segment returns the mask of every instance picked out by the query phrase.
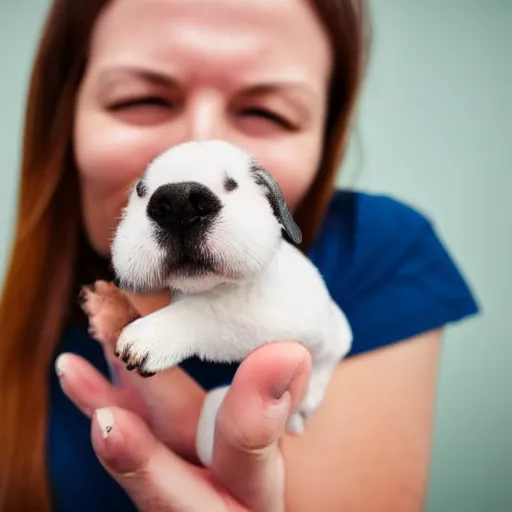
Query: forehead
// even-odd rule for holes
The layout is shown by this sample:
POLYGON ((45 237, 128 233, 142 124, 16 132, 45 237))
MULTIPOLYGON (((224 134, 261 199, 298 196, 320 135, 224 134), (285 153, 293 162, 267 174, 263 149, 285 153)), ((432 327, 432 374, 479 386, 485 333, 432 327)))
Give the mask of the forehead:
POLYGON ((111 0, 96 24, 91 46, 91 64, 98 68, 120 65, 147 67, 177 75, 192 82, 207 78, 218 85, 228 85, 231 81, 304 80, 312 87, 323 88, 330 69, 330 46, 328 37, 308 0, 111 0))
POLYGON ((206 141, 200 142, 196 141, 176 146, 158 156, 148 167, 144 175, 144 180, 147 186, 152 190, 163 184, 185 181, 197 181, 213 188, 217 188, 222 185, 225 178, 230 177, 240 182, 250 180, 250 170, 252 162, 252 156, 244 151, 224 141, 206 141))

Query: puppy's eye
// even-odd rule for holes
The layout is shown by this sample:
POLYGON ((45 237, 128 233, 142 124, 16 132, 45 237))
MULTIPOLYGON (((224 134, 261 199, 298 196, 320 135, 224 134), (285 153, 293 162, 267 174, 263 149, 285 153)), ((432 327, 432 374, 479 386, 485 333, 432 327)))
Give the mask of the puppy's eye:
POLYGON ((136 191, 139 198, 143 198, 146 194, 147 192, 147 188, 143 180, 139 180, 136 186, 136 191))
POLYGON ((224 182, 224 186, 225 190, 229 192, 235 190, 238 186, 238 182, 229 176, 225 178, 224 182))

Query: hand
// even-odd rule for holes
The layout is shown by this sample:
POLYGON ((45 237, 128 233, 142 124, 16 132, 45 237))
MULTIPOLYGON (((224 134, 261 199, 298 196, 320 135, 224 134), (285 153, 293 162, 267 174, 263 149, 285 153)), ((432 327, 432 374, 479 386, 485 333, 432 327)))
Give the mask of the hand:
POLYGON ((217 417, 214 458, 211 471, 199 466, 195 454, 195 436, 205 392, 179 368, 173 368, 147 379, 126 371, 122 365, 116 366, 123 387, 114 387, 83 359, 68 353, 59 360, 62 388, 70 399, 89 417, 94 417, 91 429, 93 447, 99 459, 109 473, 126 491, 140 510, 178 510, 182 511, 225 510, 277 511, 284 510, 284 469, 279 447, 279 439, 283 435, 285 423, 290 413, 302 399, 309 376, 310 361, 308 352, 298 343, 284 342, 270 344, 255 351, 241 364, 217 417))

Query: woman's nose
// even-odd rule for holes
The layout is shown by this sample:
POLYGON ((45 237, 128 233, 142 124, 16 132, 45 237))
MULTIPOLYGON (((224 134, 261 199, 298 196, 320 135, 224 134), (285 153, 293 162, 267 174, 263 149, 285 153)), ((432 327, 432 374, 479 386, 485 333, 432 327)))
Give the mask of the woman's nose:
POLYGON ((228 136, 227 124, 225 119, 223 101, 221 97, 212 92, 199 95, 190 103, 187 115, 187 133, 186 135, 188 139, 199 140, 226 139, 228 136))

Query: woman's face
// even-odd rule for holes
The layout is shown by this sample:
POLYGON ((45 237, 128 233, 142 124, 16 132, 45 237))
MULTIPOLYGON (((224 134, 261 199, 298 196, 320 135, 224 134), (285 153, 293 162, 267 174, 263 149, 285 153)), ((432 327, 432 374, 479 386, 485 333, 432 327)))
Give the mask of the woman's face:
POLYGON ((327 36, 307 0, 146 0, 112 0, 97 22, 92 36, 90 58, 78 95, 74 133, 75 155, 80 175, 85 226, 94 248, 107 257, 110 252, 110 239, 128 195, 129 188, 150 161, 169 146, 191 139, 225 139, 251 152, 277 179, 291 208, 295 208, 307 190, 317 170, 321 156, 328 87, 331 70, 331 50, 327 36))

